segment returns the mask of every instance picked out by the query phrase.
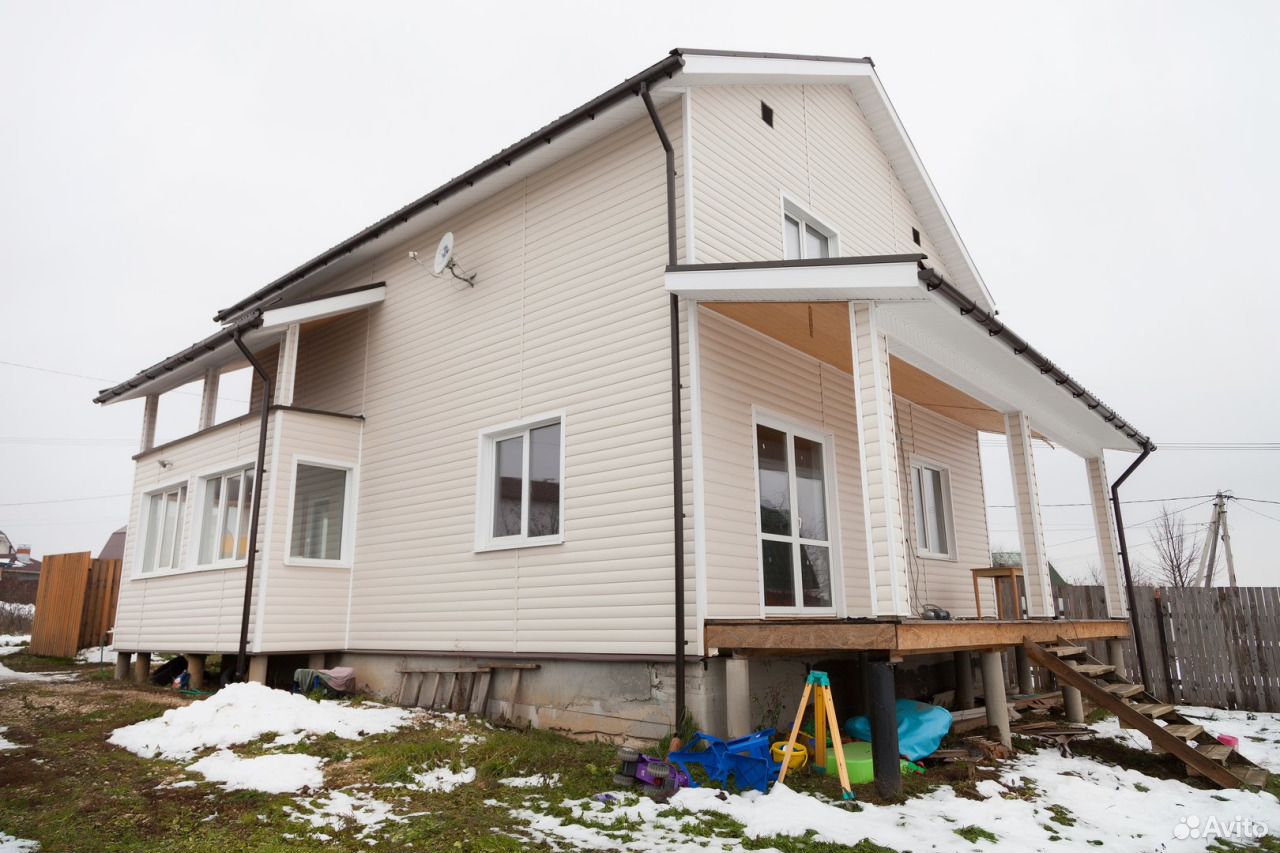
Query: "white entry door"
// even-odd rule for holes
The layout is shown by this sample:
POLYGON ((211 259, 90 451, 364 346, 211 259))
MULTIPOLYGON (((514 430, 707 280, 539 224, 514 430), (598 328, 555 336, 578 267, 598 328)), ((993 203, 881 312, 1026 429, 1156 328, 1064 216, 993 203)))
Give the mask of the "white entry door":
POLYGON ((763 603, 766 613, 817 614, 834 613, 833 523, 830 498, 831 454, 825 436, 781 423, 758 418, 755 427, 755 448, 758 477, 758 524, 763 603))

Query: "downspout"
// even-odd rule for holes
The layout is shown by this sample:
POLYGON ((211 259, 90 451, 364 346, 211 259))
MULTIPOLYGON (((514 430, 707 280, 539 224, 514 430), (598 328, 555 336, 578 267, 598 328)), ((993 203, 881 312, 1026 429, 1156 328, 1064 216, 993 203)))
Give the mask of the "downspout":
POLYGON ((1117 529, 1119 552, 1123 569, 1135 650, 1142 683, 1150 688, 1150 682, 1144 653, 1140 626, 1136 611, 1136 602, 1131 565, 1126 542, 1125 530, 1119 496, 1119 488, 1155 449, 1155 445, 1147 441, 1138 457, 1119 477, 1110 487, 1111 496, 1117 529))
MULTIPOLYGON (((675 709, 674 728, 678 731, 685 714, 685 611, 683 473, 679 321, 679 302, 675 292, 669 295, 673 503, 675 625, 674 638, 675 666, 675 709)), ((646 82, 640 82, 639 91, 665 153, 668 233, 668 266, 678 264, 676 220, 676 175, 674 150, 653 102, 646 82)))
POLYGON ((258 449, 252 503, 241 626, 235 677, 236 681, 244 681, 247 673, 247 651, 250 615, 257 549, 257 539, 265 464, 267 431, 274 393, 274 380, 244 344, 241 337, 242 330, 238 328, 232 332, 232 339, 263 383, 263 395, 260 420, 258 449))

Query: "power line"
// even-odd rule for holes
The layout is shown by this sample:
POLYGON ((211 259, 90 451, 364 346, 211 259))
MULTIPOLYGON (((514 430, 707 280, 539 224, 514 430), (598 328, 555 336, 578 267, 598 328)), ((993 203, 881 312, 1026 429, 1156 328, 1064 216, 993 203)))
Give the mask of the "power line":
MULTIPOLYGON (((4 360, 0 360, 0 365, 91 381, 105 383, 109 385, 115 384, 117 380, 73 372, 54 369, 4 360)), ((237 398, 225 397, 220 395, 217 399, 221 401, 239 403, 246 403, 249 401, 237 398)), ((192 396, 200 396, 199 392, 174 389, 176 393, 192 396)))
POLYGON ((35 436, 0 436, 0 444, 29 445, 89 446, 98 445, 134 445, 138 439, 126 438, 98 437, 57 437, 35 436))
POLYGON ((1280 517, 1272 516, 1254 509, 1246 505, 1242 505, 1239 507, 1253 514, 1273 521, 1280 522, 1280 517))
POLYGON ((1280 505, 1280 500, 1262 499, 1251 498, 1229 495, 1228 497, 1233 500, 1270 504, 1276 505, 1280 505))
MULTIPOLYGON (((1132 504, 1174 502, 1189 500, 1212 499, 1217 495, 1202 495, 1145 499, 1122 500, 1121 504, 1132 504)), ((1091 502, 1084 502, 1080 503, 1040 503, 1041 508, 1089 507, 1093 507, 1091 502)), ((987 504, 988 508, 1016 509, 1017 505, 1005 505, 987 504)))
POLYGON ((4 503, 0 503, 0 507, 15 506, 28 506, 79 502, 112 499, 120 497, 128 496, 132 493, 119 493, 117 494, 58 499, 4 503))

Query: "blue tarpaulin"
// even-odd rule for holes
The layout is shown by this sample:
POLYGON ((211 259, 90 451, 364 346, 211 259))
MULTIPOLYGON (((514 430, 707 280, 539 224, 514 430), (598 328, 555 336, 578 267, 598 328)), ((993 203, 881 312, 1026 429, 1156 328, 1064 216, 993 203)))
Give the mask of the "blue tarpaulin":
MULTIPOLYGON (((906 699, 895 702, 898 725, 899 753, 912 761, 926 757, 936 751, 943 738, 950 729, 952 721, 951 712, 941 707, 906 699)), ((865 716, 856 716, 846 721, 845 731, 856 740, 872 741, 870 719, 865 716)))

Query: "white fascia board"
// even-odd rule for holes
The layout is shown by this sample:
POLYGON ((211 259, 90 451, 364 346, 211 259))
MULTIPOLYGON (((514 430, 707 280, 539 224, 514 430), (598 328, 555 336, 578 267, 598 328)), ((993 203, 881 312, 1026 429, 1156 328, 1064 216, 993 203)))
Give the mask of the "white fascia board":
POLYGON ((721 85, 739 83, 835 83, 850 78, 870 76, 874 73, 869 62, 776 57, 760 57, 721 55, 685 54, 683 67, 678 77, 684 85, 721 85))
POLYGON ((355 311, 384 301, 387 288, 383 285, 378 287, 370 288, 267 310, 263 312, 261 330, 268 331, 284 328, 297 323, 309 322, 355 311))
POLYGON ((912 262, 863 263, 804 266, 745 266, 737 268, 677 269, 668 271, 665 276, 665 290, 683 297, 711 302, 833 301, 868 300, 882 301, 925 300, 930 298, 918 280, 916 263, 912 262))

